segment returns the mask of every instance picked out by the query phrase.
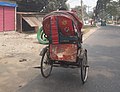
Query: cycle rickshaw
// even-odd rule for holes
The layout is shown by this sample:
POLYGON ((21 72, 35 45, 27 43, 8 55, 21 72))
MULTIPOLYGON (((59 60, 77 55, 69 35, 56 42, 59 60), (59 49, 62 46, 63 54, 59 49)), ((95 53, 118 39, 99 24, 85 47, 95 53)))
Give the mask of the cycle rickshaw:
POLYGON ((81 79, 83 83, 85 83, 87 79, 88 73, 88 67, 87 54, 87 50, 82 48, 82 37, 81 28, 78 27, 78 25, 77 21, 75 17, 72 13, 63 11, 55 11, 46 15, 43 19, 42 25, 43 25, 42 29, 45 34, 45 38, 47 38, 49 42, 47 46, 41 50, 40 55, 42 56, 41 63, 41 72, 42 76, 46 78, 50 76, 51 72, 53 67, 57 67, 72 68, 76 68, 80 69, 81 73, 81 79))

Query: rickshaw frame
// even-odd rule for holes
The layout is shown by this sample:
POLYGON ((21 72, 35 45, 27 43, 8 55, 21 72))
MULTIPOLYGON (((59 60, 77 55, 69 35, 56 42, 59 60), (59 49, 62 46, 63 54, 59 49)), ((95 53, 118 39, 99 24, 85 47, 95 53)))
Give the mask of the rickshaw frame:
MULTIPOLYGON (((83 85, 86 81, 88 76, 88 68, 89 70, 87 55, 87 50, 82 48, 82 44, 80 47, 77 45, 77 49, 76 60, 75 62, 71 62, 62 60, 55 60, 51 59, 50 54, 50 43, 49 45, 42 49, 41 53, 40 51, 40 56, 42 56, 41 63, 41 73, 44 78, 48 78, 50 75, 53 67, 57 67, 72 68, 77 68, 81 70, 81 78, 83 85)), ((79 43, 82 43, 82 38, 81 40, 82 36, 82 33, 80 38, 81 42, 79 43)), ((77 42, 76 44, 78 44, 77 42)))

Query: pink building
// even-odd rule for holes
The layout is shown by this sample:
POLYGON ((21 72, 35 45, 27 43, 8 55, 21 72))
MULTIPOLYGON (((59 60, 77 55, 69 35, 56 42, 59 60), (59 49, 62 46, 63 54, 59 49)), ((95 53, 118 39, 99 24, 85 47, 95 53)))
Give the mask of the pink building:
POLYGON ((12 31, 16 30, 16 4, 12 4, 7 2, 0 2, 0 32, 7 31, 12 31))

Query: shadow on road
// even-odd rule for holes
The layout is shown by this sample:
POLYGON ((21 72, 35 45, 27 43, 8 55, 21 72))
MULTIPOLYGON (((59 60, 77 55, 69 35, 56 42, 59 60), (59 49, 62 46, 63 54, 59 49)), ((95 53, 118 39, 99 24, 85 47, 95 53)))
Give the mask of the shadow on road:
POLYGON ((50 77, 46 79, 41 76, 42 75, 39 75, 34 79, 28 83, 26 83, 28 84, 18 90, 18 92, 78 92, 78 90, 80 90, 83 85, 81 79, 80 80, 80 75, 78 69, 68 69, 58 68, 54 68, 50 77))

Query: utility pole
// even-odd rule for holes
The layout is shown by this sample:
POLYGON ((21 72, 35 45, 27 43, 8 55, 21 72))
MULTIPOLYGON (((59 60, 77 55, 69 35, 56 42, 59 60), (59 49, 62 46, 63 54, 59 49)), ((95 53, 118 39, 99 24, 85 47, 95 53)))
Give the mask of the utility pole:
POLYGON ((119 1, 119 7, 120 5, 120 0, 119 1))
POLYGON ((82 21, 84 24, 83 15, 83 1, 81 0, 81 15, 82 21))

